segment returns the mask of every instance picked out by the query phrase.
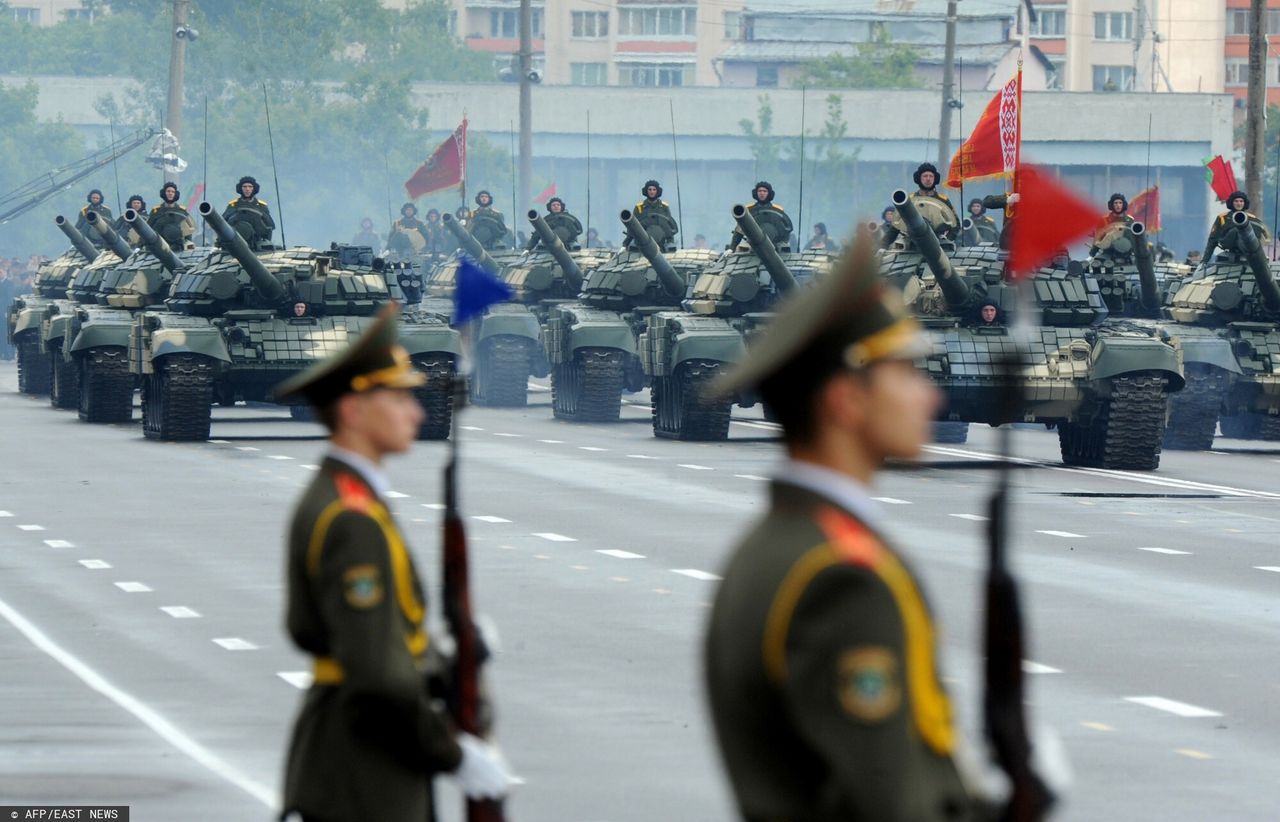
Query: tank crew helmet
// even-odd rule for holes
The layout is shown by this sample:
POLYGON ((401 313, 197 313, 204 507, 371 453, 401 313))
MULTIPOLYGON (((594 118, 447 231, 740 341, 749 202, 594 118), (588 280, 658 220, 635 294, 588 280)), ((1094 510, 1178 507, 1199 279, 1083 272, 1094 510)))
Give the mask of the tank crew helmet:
POLYGON ((253 189, 251 196, 256 196, 260 190, 260 186, 254 177, 246 175, 240 178, 236 185, 236 193, 242 196, 242 187, 247 183, 252 185, 253 189))
POLYGON ((767 189, 767 197, 761 202, 770 203, 773 201, 775 194, 773 187, 769 182, 763 180, 756 183, 752 190, 752 200, 757 202, 757 192, 762 188, 767 189))
POLYGON ((476 204, 483 206, 487 204, 481 201, 482 197, 488 197, 488 203, 491 204, 493 200, 491 193, 486 190, 480 190, 475 196, 474 200, 476 204))
POLYGON ((180 191, 176 183, 171 181, 165 183, 160 190, 159 194, 160 194, 162 201, 170 202, 176 202, 180 196, 180 191), (173 190, 172 201, 165 193, 171 189, 173 190))
POLYGON ((435 208, 432 208, 427 211, 426 216, 430 222, 433 218, 437 220, 440 218, 440 214, 439 210, 435 208))
POLYGON ((1108 201, 1108 209, 1110 210, 1117 200, 1121 202, 1124 206, 1121 213, 1127 212, 1129 204, 1126 197, 1121 193, 1116 193, 1112 194, 1108 201))
POLYGON ((546 208, 549 213, 552 212, 552 204, 559 204, 562 212, 566 210, 564 202, 560 197, 556 196, 551 198, 547 201, 546 208))
POLYGON ((144 198, 139 194, 134 194, 129 196, 126 202, 126 207, 133 208, 140 213, 146 211, 146 203, 144 198), (140 204, 135 208, 133 204, 136 202, 140 204))
POLYGON ((663 193, 663 189, 660 183, 656 180, 650 179, 642 186, 642 196, 648 198, 648 189, 653 186, 656 190, 655 199, 660 198, 663 193))
POLYGON ((817 222, 814 225, 815 234, 816 233, 824 235, 828 234, 828 230, 824 222, 817 222))
POLYGON ((92 204, 93 202, 93 195, 96 194, 98 195, 99 202, 103 202, 104 198, 102 191, 95 188, 90 190, 86 196, 86 201, 92 204))
POLYGON ((975 204, 980 208, 979 214, 985 212, 985 207, 981 199, 977 198, 972 198, 967 207, 971 210, 975 204))
POLYGON ((402 205, 399 213, 403 216, 408 216, 407 212, 412 210, 416 216, 417 212, 417 206, 412 202, 407 202, 402 205))
POLYGON ((1245 192, 1236 190, 1230 194, 1226 201, 1229 210, 1236 210, 1233 205, 1234 202, 1237 198, 1243 200, 1243 207, 1239 210, 1247 211, 1250 207, 1250 200, 1245 192))
POLYGON ((934 176, 934 180, 933 185, 928 188, 935 188, 940 180, 940 176, 936 166, 931 163, 926 162, 919 165, 913 175, 913 180, 917 186, 924 187, 922 180, 924 172, 932 172, 934 176))

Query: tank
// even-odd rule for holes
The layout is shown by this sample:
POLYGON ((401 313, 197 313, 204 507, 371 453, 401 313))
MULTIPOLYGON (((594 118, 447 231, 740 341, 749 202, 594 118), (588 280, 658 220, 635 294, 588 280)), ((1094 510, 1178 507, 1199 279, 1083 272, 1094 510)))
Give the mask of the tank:
MULTIPOLYGON (((144 433, 149 439, 196 440, 208 438, 213 403, 273 402, 275 385, 342 348, 371 324, 378 309, 394 299, 387 279, 392 270, 370 253, 351 255, 338 246, 325 252, 303 247, 252 252, 243 239, 207 202, 198 209, 222 246, 175 274, 161 310, 143 310, 135 315, 129 343, 129 369, 141 383, 144 433), (300 317, 294 311, 299 303, 306 309, 300 317)), ((420 437, 430 439, 447 438, 451 416, 451 387, 459 345, 458 336, 442 317, 414 310, 400 324, 400 339, 417 367, 428 375, 428 383, 416 392, 428 413, 420 437)), ((301 405, 290 409, 295 416, 306 417, 301 405)))
POLYGON ((1056 427, 1063 461, 1070 465, 1146 470, 1158 468, 1170 392, 1182 389, 1184 379, 1176 350, 1147 329, 1107 324, 1109 313, 1096 277, 1080 262, 1061 259, 1029 276, 1024 286, 1031 299, 1033 329, 1027 349, 1021 352, 1008 327, 1019 311, 1016 289, 1003 272, 1007 253, 992 244, 946 250, 905 192, 895 192, 893 200, 906 233, 883 254, 884 270, 901 279, 908 307, 921 321, 934 344, 934 352, 918 362, 945 394, 944 421, 998 425, 1008 421, 1002 401, 1013 377, 1001 364, 1018 355, 1024 363, 1020 376, 1023 398, 1016 420, 1056 427), (992 301, 1005 316, 997 325, 982 326, 977 311, 985 301, 992 301))
POLYGON ((94 246, 61 214, 53 221, 72 243, 72 247, 57 257, 40 265, 33 281, 33 292, 13 299, 6 316, 6 334, 16 353, 18 369, 18 388, 20 393, 38 395, 51 393, 52 359, 41 342, 41 329, 47 307, 57 300, 66 298, 66 291, 78 271, 98 257, 101 252, 94 246))
POLYGON ((1218 254, 1172 291, 1161 313, 1174 322, 1164 329, 1187 358, 1195 360, 1200 366, 1188 370, 1188 389, 1175 399, 1170 422, 1178 421, 1187 435, 1186 447, 1210 448, 1219 423, 1224 436, 1247 439, 1280 440, 1280 291, 1276 284, 1276 264, 1268 261, 1254 230, 1244 230, 1250 221, 1242 212, 1232 216, 1236 229, 1223 238, 1218 254))
POLYGON ((748 209, 738 204, 731 212, 746 242, 725 253, 696 276, 678 310, 663 310, 650 315, 640 341, 642 368, 651 385, 650 401, 653 432, 657 437, 705 441, 727 439, 732 404, 749 407, 755 403, 754 395, 744 394, 737 397, 716 397, 703 389, 721 372, 742 357, 746 347, 771 318, 776 301, 829 269, 835 258, 825 250, 781 251, 767 239, 748 209))
POLYGON ((714 251, 691 249, 662 252, 630 210, 620 213, 621 222, 632 232, 633 248, 618 251, 585 275, 578 300, 550 306, 546 326, 546 352, 551 365, 552 408, 556 418, 576 422, 611 422, 619 420, 624 393, 641 391, 648 383, 641 364, 639 342, 649 316, 663 309, 678 307, 687 290, 689 280, 716 258, 714 251))

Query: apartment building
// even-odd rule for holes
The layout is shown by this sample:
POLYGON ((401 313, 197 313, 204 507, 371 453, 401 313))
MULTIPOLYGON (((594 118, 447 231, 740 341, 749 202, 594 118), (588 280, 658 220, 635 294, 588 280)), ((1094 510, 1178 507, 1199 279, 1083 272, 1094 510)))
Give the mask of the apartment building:
POLYGON ((7 3, 7 8, 0 9, 0 13, 19 21, 45 26, 49 26, 70 19, 91 19, 96 12, 85 8, 80 0, 13 0, 7 3))

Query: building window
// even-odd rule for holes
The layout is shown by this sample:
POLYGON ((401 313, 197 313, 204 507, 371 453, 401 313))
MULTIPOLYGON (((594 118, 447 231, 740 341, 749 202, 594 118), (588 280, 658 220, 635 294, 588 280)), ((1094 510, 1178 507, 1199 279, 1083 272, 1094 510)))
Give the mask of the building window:
POLYGON ((1131 40, 1133 36, 1133 15, 1129 12, 1107 12, 1094 14, 1096 40, 1131 40))
POLYGON ((608 12, 575 12, 571 12, 572 24, 572 37, 582 39, 608 37, 608 12))
POLYGON ((688 37, 696 34, 696 7, 690 6, 656 8, 624 8, 619 10, 619 34, 629 36, 688 37))
MULTIPOLYGON (((1226 32, 1228 36, 1248 36, 1251 16, 1251 9, 1227 9, 1226 32)), ((1280 32, 1280 10, 1268 10, 1266 18, 1266 33, 1271 34, 1280 32)))
POLYGON ((732 11, 726 11, 724 14, 724 38, 733 41, 739 41, 744 39, 743 16, 742 12, 732 11))
POLYGON ((571 84, 582 86, 602 86, 607 84, 607 63, 571 63, 571 84))
POLYGON ((23 7, 10 7, 12 18, 16 21, 34 24, 39 24, 41 17, 39 8, 23 7))
POLYGON ((1048 60, 1052 67, 1048 74, 1046 88, 1049 90, 1063 90, 1064 84, 1066 73, 1066 64, 1065 57, 1057 57, 1049 56, 1048 60))
MULTIPOLYGON (((492 38, 510 39, 519 38, 519 10, 495 10, 490 12, 490 34, 492 38)), ((542 10, 533 8, 531 15, 532 38, 542 38, 542 10)))
POLYGON ((1247 86, 1248 64, 1248 60, 1244 58, 1228 58, 1226 62, 1226 67, 1224 85, 1228 87, 1242 87, 1247 86))
POLYGON ((1066 20, 1066 9, 1054 10, 1047 10, 1041 7, 1037 12, 1037 20, 1029 25, 1029 33, 1030 37, 1051 38, 1065 38, 1066 20))
POLYGON ((1093 91, 1133 91, 1134 71, 1133 66, 1106 66, 1094 65, 1093 70, 1093 91))
POLYGON ((778 86, 779 80, 778 66, 757 66, 756 75, 756 86, 774 88, 778 86))
POLYGON ((67 9, 62 12, 64 19, 69 21, 76 20, 85 21, 91 23, 94 21, 94 11, 91 9, 78 8, 80 9, 67 9))
POLYGON ((619 84, 629 86, 662 87, 675 87, 693 84, 693 64, 632 64, 619 66, 619 84))

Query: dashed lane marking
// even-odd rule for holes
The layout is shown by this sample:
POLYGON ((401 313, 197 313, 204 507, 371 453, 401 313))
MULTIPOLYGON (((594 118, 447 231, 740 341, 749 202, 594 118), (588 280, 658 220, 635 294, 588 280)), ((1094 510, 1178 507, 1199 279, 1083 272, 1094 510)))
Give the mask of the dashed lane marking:
POLYGON ((110 563, 100 559, 83 559, 78 561, 84 568, 93 570, 108 569, 112 567, 110 563))
POLYGON ((671 569, 674 573, 700 580, 713 581, 722 579, 719 575, 696 569, 671 569))
POLYGON ((500 432, 496 432, 492 435, 496 437, 513 438, 522 438, 523 435, 514 433, 500 432))
POLYGON ((537 554, 533 555, 535 559, 544 560, 550 560, 552 556, 543 554, 537 554))
POLYGON ((268 455, 268 459, 284 461, 290 461, 294 460, 294 457, 285 455, 268 455))
POLYGON ((261 450, 256 447, 250 446, 237 446, 236 449, 237 450, 248 452, 256 452, 261 450))
POLYGON ((316 471, 320 470, 320 466, 313 464, 304 464, 299 466, 306 470, 312 471, 316 471))
POLYGON ((897 498, 884 496, 879 496, 877 497, 872 497, 873 500, 890 505, 909 505, 914 503, 910 501, 897 498))
POLYGON ((597 553, 620 559, 645 559, 644 555, 619 549, 599 549, 597 553))
POLYGON ((17 526, 20 530, 29 531, 42 531, 46 530, 44 526, 36 524, 21 524, 17 526))
POLYGON ((1222 713, 1209 709, 1157 696, 1143 696, 1141 697, 1126 697, 1126 701, 1163 711, 1182 717, 1194 718, 1211 717, 1221 717, 1222 713))
POLYGON ((768 477, 750 474, 735 474, 734 477, 754 481, 768 481, 768 477))
POLYGON ((511 520, 501 517, 490 515, 473 515, 471 518, 478 521, 489 523, 510 523, 511 520))
POLYGON ((1207 760, 1212 759, 1211 755, 1195 749, 1183 748, 1177 748, 1179 749, 1174 749, 1175 753, 1194 759, 1201 760, 1207 760))
POLYGON ((1191 552, 1160 547, 1148 546, 1144 547, 1140 546, 1137 548, 1137 550, 1167 555, 1190 555, 1191 552))
POLYGON ((680 467, 692 470, 697 470, 701 471, 706 470, 714 470, 712 467, 695 464, 678 464, 680 467))
POLYGON ((1114 732, 1114 727, 1104 723, 1092 721, 1086 721, 1081 723, 1082 726, 1091 729, 1104 732, 1114 732))
POLYGON ((987 521, 988 517, 981 515, 965 513, 951 513, 949 516, 966 520, 978 522, 987 521))
POLYGON ((1267 571, 1280 573, 1280 566, 1254 566, 1255 569, 1267 571))
POLYGON ((433 510, 443 510, 447 507, 442 503, 421 503, 422 507, 427 508, 433 510))
POLYGON ((153 589, 144 583, 135 581, 120 581, 114 583, 116 587, 127 593, 138 593, 151 592, 153 589))
POLYGON ((540 439, 536 442, 547 444, 564 444, 564 441, 552 439, 540 439))
POLYGON ((45 545, 51 548, 72 548, 76 546, 72 542, 65 540, 51 539, 43 541, 45 545))
POLYGON ((1024 659, 1022 663, 1022 668, 1025 674, 1053 674, 1062 673, 1062 670, 1040 663, 1024 659))
POLYGON ((0 518, 9 518, 15 516, 11 512, 7 511, 0 511, 0 518))
POLYGON ((629 582, 629 578, 620 576, 609 577, 610 581, 622 583, 629 582))
POLYGON ((473 431, 484 431, 485 429, 481 427, 473 426, 459 426, 462 430, 473 431))
POLYGON ((631 459, 652 460, 656 460, 660 458, 648 455, 640 454, 627 454, 626 457, 631 459))
POLYGON ((1083 539, 1087 536, 1071 532, 1052 530, 1043 530, 1037 529, 1036 533, 1062 538, 1073 539, 1083 539))
POLYGON ((545 540, 555 542, 574 542, 578 540, 575 538, 552 532, 536 532, 531 535, 545 540))
POLYGON ((672 591, 668 589, 662 588, 654 588, 651 592, 662 595, 668 595, 672 593, 672 591))
POLYGON ((588 446, 578 446, 579 450, 582 450, 590 452, 605 452, 609 450, 605 448, 600 447, 588 446))
POLYGON ((400 499, 409 498, 410 495, 401 492, 393 491, 387 491, 385 495, 387 498, 394 499, 400 499))
POLYGON ((186 606, 161 606, 160 610, 172 617, 178 619, 200 618, 200 614, 194 610, 186 606))
POLYGON ((306 689, 310 687, 313 681, 313 676, 310 672, 304 671, 288 671, 284 672, 277 672, 277 676, 287 683, 296 688, 301 689, 306 689))
POLYGON ((584 571, 589 570, 589 566, 581 565, 570 565, 571 569, 579 571, 584 571))
POLYGON ((257 650, 258 646, 253 643, 241 638, 235 637, 230 637, 226 638, 214 638, 212 641, 223 648, 230 651, 257 650))
POLYGON ((212 439, 207 441, 208 443, 213 444, 230 444, 230 441, 226 440, 218 439, 212 439))

